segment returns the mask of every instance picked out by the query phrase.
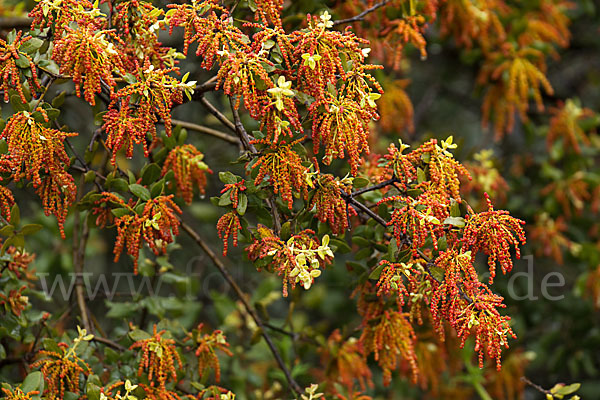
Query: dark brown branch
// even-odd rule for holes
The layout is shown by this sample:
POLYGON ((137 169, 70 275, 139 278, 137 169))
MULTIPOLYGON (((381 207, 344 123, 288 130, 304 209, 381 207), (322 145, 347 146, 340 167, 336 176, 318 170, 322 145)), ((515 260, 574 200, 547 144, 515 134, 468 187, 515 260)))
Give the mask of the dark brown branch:
POLYGON ((552 393, 548 390, 544 389, 540 386, 534 383, 524 376, 523 375, 520 379, 525 383, 540 392, 544 394, 550 394, 552 393))
POLYGON ((384 0, 379 3, 376 4, 357 15, 356 16, 345 19, 333 21, 334 26, 342 24, 350 23, 355 22, 362 21, 366 15, 384 6, 391 1, 389 0, 384 0))
POLYGON ((383 188, 398 182, 401 182, 395 177, 393 178, 385 181, 375 185, 368 187, 363 188, 352 192, 350 196, 355 197, 365 193, 383 188))
POLYGON ((32 20, 31 18, 23 17, 0 17, 0 30, 9 30, 15 29, 28 28, 31 26, 32 20))
POLYGON ((216 82, 216 76, 215 76, 203 84, 199 85, 198 85, 194 88, 194 92, 191 97, 192 97, 192 100, 196 101, 201 99, 202 98, 204 93, 211 91, 215 91, 217 83, 216 82))
MULTIPOLYGON (((238 111, 235 106, 234 99, 231 97, 229 97, 230 105, 233 113, 234 121, 235 131, 239 138, 245 150, 250 153, 255 154, 257 151, 254 145, 251 143, 250 138, 241 121, 238 111)), ((270 196, 267 200, 273 220, 274 228, 276 234, 279 235, 281 228, 281 217, 278 210, 274 197, 270 196)))
POLYGON ((96 335, 95 335, 93 339, 93 341, 106 345, 118 351, 122 352, 127 350, 127 348, 109 339, 96 335))
POLYGON ((298 384, 293 378, 290 371, 285 364, 267 331, 267 327, 257 313, 248 302, 246 295, 237 284, 221 260, 217 256, 203 239, 188 225, 183 221, 181 225, 183 229, 202 249, 211 260, 224 278, 235 292, 237 296, 242 303, 244 308, 260 329, 263 337, 275 359, 279 367, 283 372, 294 395, 298 395, 304 392, 298 384))
POLYGON ((235 125, 217 109, 202 95, 199 100, 208 111, 219 120, 222 124, 233 132, 237 134, 237 131, 235 125))

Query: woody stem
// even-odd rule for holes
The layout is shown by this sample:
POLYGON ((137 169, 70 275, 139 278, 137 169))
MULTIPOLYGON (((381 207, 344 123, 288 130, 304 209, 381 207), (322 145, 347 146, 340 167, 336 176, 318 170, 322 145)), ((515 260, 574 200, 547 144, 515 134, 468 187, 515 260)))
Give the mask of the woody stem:
POLYGON ((292 392, 296 396, 304 392, 298 384, 293 378, 290 371, 285 364, 279 352, 275 346, 271 338, 267 332, 267 327, 254 309, 248 301, 248 297, 237 284, 234 279, 226 268, 224 264, 217 256, 203 239, 188 225, 183 221, 181 225, 183 229, 202 249, 211 260, 224 278, 232 288, 241 302, 245 310, 260 329, 262 335, 265 340, 279 367, 283 372, 292 392))

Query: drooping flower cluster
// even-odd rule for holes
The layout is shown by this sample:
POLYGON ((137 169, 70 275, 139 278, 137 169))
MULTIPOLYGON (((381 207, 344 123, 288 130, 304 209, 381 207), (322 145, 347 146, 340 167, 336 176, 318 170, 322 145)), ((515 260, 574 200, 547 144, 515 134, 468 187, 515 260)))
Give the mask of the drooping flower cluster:
POLYGON ((115 43, 126 71, 132 71, 142 62, 146 59, 157 68, 173 68, 177 64, 182 55, 170 47, 162 46, 158 39, 158 31, 164 23, 160 18, 164 16, 164 11, 156 7, 150 2, 135 0, 125 0, 117 3, 114 7, 112 18, 112 25, 119 34, 121 40, 115 43))
MULTIPOLYGON (((0 139, 5 139, 8 145, 8 154, 0 156, 0 169, 11 173, 11 177, 15 182, 24 179, 31 180, 36 188, 42 184, 41 172, 53 174, 63 171, 65 166, 69 165, 70 161, 63 144, 64 138, 77 136, 77 133, 70 133, 48 128, 37 120, 32 114, 26 111, 22 111, 15 114, 9 119, 5 128, 0 134, 0 139)), ((42 117, 48 122, 48 117, 43 109, 37 108, 42 117)))
POLYGON ((290 145, 279 145, 275 151, 266 151, 251 168, 260 168, 254 182, 258 186, 266 176, 273 187, 273 191, 281 196, 287 203, 290 210, 293 205, 293 189, 306 199, 308 195, 308 185, 307 181, 308 173, 308 168, 303 165, 300 156, 294 151, 290 145))
POLYGON ((347 193, 351 190, 351 186, 336 178, 329 174, 321 174, 315 183, 316 189, 308 208, 311 209, 316 208, 316 217, 323 223, 328 223, 331 229, 334 234, 341 234, 348 228, 349 224, 348 220, 350 215, 356 215, 354 208, 349 208, 342 196, 342 192, 347 193))
POLYGON ((26 179, 31 180, 37 192, 43 200, 45 215, 56 215, 61 234, 64 238, 64 224, 69 207, 75 200, 76 188, 72 176, 65 171, 65 167, 70 165, 70 160, 64 148, 63 141, 68 137, 77 136, 77 133, 70 133, 46 127, 49 120, 47 114, 42 108, 38 108, 34 114, 24 111, 13 114, 0 134, 0 139, 5 139, 8 146, 8 153, 0 157, 0 171, 10 173, 12 179, 16 182, 26 179), (38 122, 40 118, 43 122, 38 122))
POLYGON ((550 125, 547 135, 547 142, 549 148, 557 139, 562 138, 564 145, 568 144, 576 153, 581 154, 580 143, 586 144, 590 144, 590 140, 584 129, 579 124, 587 118, 591 118, 596 115, 593 110, 586 108, 582 108, 575 100, 569 99, 559 107, 550 110, 553 115, 550 121, 550 125))
POLYGON ((178 5, 174 4, 167 5, 170 9, 165 16, 165 22, 170 26, 170 34, 175 26, 184 27, 184 54, 187 54, 190 45, 194 42, 198 43, 196 55, 203 55, 202 68, 211 69, 218 52, 224 49, 228 51, 234 51, 246 49, 245 35, 232 23, 229 13, 214 0, 193 0, 191 4, 178 5), (217 15, 218 11, 222 15, 217 15))
POLYGON ((473 264, 473 258, 470 251, 460 253, 453 249, 449 249, 436 259, 435 264, 445 271, 445 279, 433 292, 430 306, 434 325, 438 333, 444 338, 443 320, 448 321, 452 327, 456 329, 458 336, 461 340, 461 348, 465 343, 467 338, 474 334, 476 340, 475 349, 479 355, 479 366, 483 367, 483 357, 486 353, 490 359, 495 359, 499 370, 502 348, 508 348, 508 337, 517 338, 509 325, 510 317, 499 315, 498 308, 504 308, 503 298, 492 293, 489 287, 479 281, 473 264))
POLYGON ((464 175, 467 179, 471 179, 470 175, 466 168, 456 160, 453 157, 449 150, 454 149, 458 146, 452 142, 454 137, 450 136, 439 145, 436 139, 431 140, 425 143, 411 154, 413 162, 417 161, 425 157, 430 159, 426 163, 429 175, 427 179, 417 185, 416 188, 421 188, 445 199, 449 197, 460 203, 461 202, 460 191, 460 184, 459 175, 464 175))
MULTIPOLYGON (((115 255, 114 262, 118 261, 124 248, 126 248, 128 254, 133 257, 134 265, 134 272, 137 274, 139 252, 144 240, 156 255, 166 252, 166 246, 174 240, 173 236, 178 236, 180 222, 176 214, 181 214, 181 209, 172 201, 173 195, 161 196, 146 201, 140 215, 119 197, 113 193, 104 192, 101 199, 96 202, 97 205, 104 205, 104 209, 110 203, 120 211, 114 218, 117 229, 117 237, 113 251, 115 255)), ((102 207, 96 207, 96 214, 104 214, 102 207)))
POLYGON ((442 223, 447 215, 447 206, 433 197, 422 196, 418 199, 413 199, 409 197, 395 196, 397 197, 388 197, 381 200, 380 204, 393 202, 397 204, 394 209, 390 220, 387 226, 394 226, 393 235, 398 243, 409 243, 415 255, 419 247, 424 246, 430 236, 434 247, 437 251, 437 241, 444 233, 442 223))
POLYGON ((37 70, 30 55, 18 50, 19 48, 33 37, 27 36, 23 37, 23 32, 20 30, 12 40, 8 39, 8 42, 0 38, 0 75, 1 81, 0 86, 4 93, 4 101, 9 102, 9 90, 13 88, 16 90, 22 102, 28 103, 21 84, 23 74, 20 69, 25 68, 29 68, 31 72, 31 77, 26 79, 29 84, 29 88, 31 92, 41 89, 37 76, 37 70))
POLYGON ((204 155, 197 148, 190 144, 179 146, 172 149, 165 160, 162 170, 162 176, 166 175, 169 171, 173 171, 178 194, 182 197, 187 204, 192 204, 194 184, 198 187, 200 193, 204 195, 207 182, 206 173, 212 173, 212 171, 203 161, 204 155))
POLYGON ((464 179, 462 181, 461 193, 469 193, 474 192, 478 197, 486 193, 495 198, 496 201, 503 202, 506 200, 506 194, 509 189, 508 184, 494 164, 493 158, 493 150, 485 149, 473 155, 475 162, 466 162, 463 164, 473 178, 472 180, 464 179))
MULTIPOLYGON (((154 124, 142 116, 137 115, 128 107, 121 107, 119 108, 110 108, 103 117, 104 123, 102 129, 107 133, 106 146, 112 150, 111 163, 116 166, 116 158, 119 150, 125 149, 125 155, 129 158, 133 157, 133 144, 142 144, 144 149, 144 156, 149 156, 149 149, 146 138, 148 131, 154 139, 156 135, 154 124)), ((127 105, 130 99, 124 99, 127 105)))
POLYGON ((348 29, 343 32, 331 30, 333 23, 331 16, 327 11, 320 16, 307 16, 309 29, 293 32, 291 42, 295 45, 294 58, 302 61, 297 71, 298 75, 298 82, 305 92, 316 99, 320 99, 327 94, 328 84, 335 86, 338 80, 336 74, 345 80, 348 70, 344 67, 344 63, 354 62, 358 65, 362 65, 365 57, 361 47, 368 44, 367 40, 358 37, 348 29))
POLYGON ((369 104, 362 106, 353 99, 345 96, 336 96, 326 93, 324 97, 314 102, 309 109, 312 114, 316 114, 313 121, 312 136, 316 154, 322 144, 325 149, 324 164, 330 164, 333 159, 348 157, 352 175, 356 175, 361 161, 360 155, 362 152, 369 153, 369 148, 367 140, 369 131, 368 125, 371 120, 379 118, 375 108, 369 104), (324 107, 325 112, 317 112, 318 107, 324 107))
POLYGON ((100 10, 93 5, 89 0, 40 0, 29 14, 33 20, 31 26, 32 30, 37 27, 41 30, 47 27, 52 28, 55 36, 60 37, 65 28, 74 21, 79 26, 87 26, 91 28, 100 28, 101 22, 97 18, 100 14, 100 10))
POLYGON ((258 238, 255 238, 252 244, 246 248, 249 258, 253 261, 266 260, 265 268, 283 277, 283 295, 288 296, 288 283, 293 290, 298 282, 306 289, 309 289, 316 278, 321 275, 321 268, 330 263, 333 257, 333 253, 329 247, 329 237, 325 234, 321 244, 313 231, 307 229, 291 237, 285 242, 276 236, 273 231, 263 226, 258 226, 257 231, 258 238))
POLYGON ((376 361, 383 371, 383 382, 387 387, 391 382, 391 372, 397 368, 399 362, 407 362, 411 370, 413 381, 417 380, 418 370, 416 356, 414 350, 414 344, 416 337, 412 325, 409 321, 408 314, 397 311, 391 311, 385 310, 375 320, 371 320, 363 329, 359 342, 365 355, 373 354, 376 361))
MULTIPOLYGON (((274 84, 269 76, 266 68, 274 66, 269 60, 256 54, 239 51, 231 53, 223 49, 223 60, 217 76, 217 88, 222 88, 224 93, 233 96, 237 96, 235 104, 238 108, 243 97, 244 106, 253 118, 260 119, 263 113, 263 109, 270 101, 269 97, 265 91, 258 89, 258 82, 265 86, 265 89, 269 89, 274 88, 274 84)), ((284 93, 279 98, 285 98, 284 93)))
MULTIPOLYGON (((9 246, 5 250, 6 255, 10 256, 10 258, 6 263, 4 267, 6 271, 10 271, 15 274, 17 278, 29 281, 33 281, 37 279, 33 270, 29 268, 30 264, 35 260, 35 254, 30 254, 23 249, 18 249, 13 246, 9 246)), ((0 271, 0 277, 3 275, 0 271)))
POLYGON ((486 198, 488 205, 488 211, 483 212, 471 215, 467 215, 465 227, 462 240, 465 245, 474 252, 482 252, 488 255, 488 263, 490 270, 490 284, 492 283, 495 276, 496 263, 499 263, 503 273, 509 272, 512 268, 513 264, 510 255, 510 245, 514 246, 516 254, 516 259, 520 258, 520 252, 519 243, 525 244, 525 233, 522 226, 526 223, 509 215, 508 211, 500 210, 495 210, 487 193, 486 198))
POLYGON ((74 179, 69 173, 62 171, 47 176, 43 179, 42 183, 36 190, 36 194, 41 198, 45 216, 54 215, 58 221, 60 233, 63 238, 65 237, 64 226, 70 206, 75 203, 76 199, 77 189, 74 179))
POLYGON ((12 312, 15 316, 19 317, 23 311, 29 304, 28 297, 23 295, 23 291, 28 287, 23 285, 21 288, 17 289, 10 290, 7 296, 0 292, 0 306, 4 305, 5 309, 10 312, 12 312))
POLYGON ((229 238, 231 237, 233 246, 237 248, 238 242, 238 233, 242 228, 238 214, 235 210, 225 214, 218 220, 217 225, 217 229, 219 237, 223 240, 223 255, 226 256, 228 251, 229 242, 229 238))
POLYGON ((0 186, 0 215, 9 221, 10 219, 11 207, 15 204, 15 200, 12 192, 8 188, 4 186, 0 186))
POLYGON ((148 135, 152 141, 156 139, 156 124, 163 121, 166 133, 169 137, 172 131, 171 116, 171 109, 173 105, 183 102, 183 92, 190 96, 195 86, 195 81, 185 82, 187 75, 181 82, 168 75, 175 68, 163 69, 157 69, 147 60, 142 67, 137 68, 137 75, 134 77, 135 81, 119 90, 115 95, 107 113, 104 118, 104 129, 108 132, 107 147, 113 151, 112 161, 114 165, 115 153, 124 147, 128 158, 132 156, 133 143, 143 144, 145 156, 149 156, 149 149, 147 145, 148 135))
POLYGON ((492 109, 496 114, 495 130, 497 137, 505 126, 508 131, 512 130, 514 123, 514 115, 516 111, 523 120, 527 120, 527 112, 529 108, 529 97, 532 92, 537 107, 540 111, 544 109, 541 92, 541 88, 550 95, 554 93, 553 89, 545 75, 545 66, 543 53, 539 50, 528 47, 516 50, 508 42, 501 50, 491 55, 488 62, 480 72, 479 81, 484 82, 497 80, 504 75, 508 75, 507 82, 499 81, 486 95, 483 106, 484 121, 491 117, 492 109))
POLYGON ((202 334, 202 323, 195 330, 188 334, 185 340, 189 339, 193 341, 193 345, 196 349, 195 354, 198 359, 198 374, 202 379, 211 369, 214 371, 216 383, 220 381, 220 363, 216 351, 219 350, 231 357, 233 354, 229 349, 229 343, 227 343, 226 338, 222 331, 216 330, 209 334, 202 334))
POLYGON ((119 40, 111 31, 102 30, 97 32, 93 27, 83 25, 75 29, 65 27, 65 34, 54 42, 52 57, 60 67, 60 74, 70 76, 75 84, 76 94, 80 97, 80 89, 83 89, 84 97, 91 105, 95 105, 95 94, 101 92, 103 87, 108 90, 110 95, 114 94, 113 89, 116 84, 113 76, 113 72, 120 72, 124 70, 120 57, 111 40, 119 40))
POLYGON ((183 366, 180 356, 175 345, 175 340, 163 337, 165 330, 158 331, 156 325, 154 325, 153 334, 150 338, 138 340, 130 346, 130 350, 139 349, 139 359, 138 376, 142 376, 145 370, 151 387, 163 391, 167 382, 173 381, 177 381, 177 372, 176 363, 180 370, 183 366))
POLYGON ((87 377, 91 372, 89 365, 77 355, 76 349, 81 341, 89 341, 93 339, 93 335, 87 334, 86 330, 78 327, 79 337, 75 338, 72 347, 63 342, 58 343, 59 351, 42 350, 37 353, 39 359, 31 364, 31 368, 40 368, 44 376, 45 383, 44 390, 44 397, 53 400, 63 399, 66 391, 72 392, 77 394, 80 393, 80 380, 81 376, 87 377))
POLYGON ((386 260, 381 260, 378 267, 382 267, 380 276, 376 285, 378 296, 389 295, 395 294, 400 306, 404 306, 406 296, 407 298, 410 294, 404 282, 405 279, 410 283, 414 282, 415 278, 415 272, 412 268, 412 264, 398 263, 392 263, 386 260))
POLYGON ((326 373, 329 381, 338 382, 346 387, 348 391, 352 390, 357 380, 362 391, 366 390, 367 385, 373 387, 372 374, 363 355, 360 344, 357 339, 352 337, 344 341, 339 329, 336 329, 329 337, 325 346, 320 350, 322 365, 328 366, 326 373))
POLYGON ((238 209, 240 193, 248 189, 246 187, 244 184, 245 180, 243 178, 240 182, 232 183, 225 184, 223 189, 221 190, 220 194, 229 193, 229 197, 231 204, 234 209, 238 209))

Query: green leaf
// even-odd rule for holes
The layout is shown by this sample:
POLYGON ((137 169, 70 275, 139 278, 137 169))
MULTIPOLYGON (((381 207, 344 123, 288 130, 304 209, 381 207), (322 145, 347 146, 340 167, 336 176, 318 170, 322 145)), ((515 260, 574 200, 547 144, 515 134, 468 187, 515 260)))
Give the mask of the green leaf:
POLYGON ((372 244, 370 244, 369 240, 366 239, 360 236, 353 236, 352 238, 352 242, 357 245, 361 247, 368 247, 372 244))
POLYGON ((418 183, 421 183, 425 181, 426 179, 426 175, 424 170, 420 168, 418 168, 417 171, 417 177, 418 183))
POLYGON ((14 94, 10 96, 10 103, 12 107, 15 112, 26 111, 30 111, 30 108, 28 103, 23 103, 19 95, 15 94, 14 94))
POLYGON ((369 180, 364 178, 359 177, 353 179, 353 186, 356 188, 362 188, 368 186, 370 182, 369 180))
POLYGON ((129 186, 127 181, 125 179, 121 178, 110 179, 109 183, 107 183, 107 187, 112 190, 123 192, 125 192, 129 190, 129 186))
POLYGON ((55 120, 59 117, 60 113, 60 110, 56 108, 49 108, 45 110, 47 115, 50 120, 55 120))
POLYGON ((56 342, 56 341, 50 338, 45 338, 43 339, 42 340, 42 344, 45 350, 58 353, 60 354, 62 352, 61 349, 56 342))
POLYGON ((54 97, 51 103, 52 107, 56 108, 60 108, 63 104, 65 100, 66 96, 66 91, 62 91, 61 93, 54 97))
POLYGON ((333 237, 330 240, 330 247, 335 248, 334 252, 345 253, 349 253, 351 250, 350 246, 347 244, 345 240, 341 240, 337 238, 333 237))
POLYGON ((137 80, 134 75, 133 75, 130 73, 126 73, 123 77, 124 80, 129 84, 133 84, 137 82, 137 80))
POLYGON ((3 139, 1 140, 0 141, 0 154, 4 154, 8 153, 8 146, 7 142, 3 139))
POLYGON ((150 189, 151 197, 155 198, 161 195, 163 191, 165 182, 164 183, 164 178, 153 184, 152 185, 150 189))
POLYGON ((14 225, 10 224, 8 225, 3 226, 5 227, 0 228, 0 235, 5 236, 10 236, 14 233, 15 229, 14 225))
POLYGON ((140 329, 136 329, 128 333, 128 335, 131 340, 135 341, 144 340, 150 338, 151 336, 150 334, 140 329))
POLYGON ((368 278, 372 280, 378 280, 384 267, 384 265, 380 265, 372 271, 369 275, 368 278))
POLYGON ((236 209, 239 215, 242 216, 245 214, 247 207, 248 203, 248 199, 246 195, 242 193, 240 195, 239 193, 238 204, 237 209, 236 209))
POLYGON ((11 210, 11 217, 10 221, 12 225, 17 226, 19 225, 20 221, 20 212, 19 208, 17 204, 14 204, 11 210))
POLYGON ((170 136, 163 135, 163 142, 166 148, 170 150, 174 148, 176 145, 176 141, 174 137, 170 136))
POLYGON ((80 395, 79 394, 67 391, 66 391, 63 396, 62 400, 78 400, 80 399, 80 395))
POLYGON ((24 55, 23 54, 19 54, 19 58, 17 59, 16 59, 15 63, 17 66, 18 67, 23 69, 30 68, 30 62, 28 58, 24 55))
POLYGON ((451 225, 461 228, 465 226, 465 222, 464 218, 460 217, 449 217, 444 220, 443 224, 447 225, 451 225))
POLYGON ((92 183, 96 179, 96 175, 95 171, 91 170, 90 170, 85 173, 84 178, 85 183, 92 183))
POLYGON ((129 189, 134 195, 142 200, 142 201, 146 201, 150 200, 151 196, 149 190, 145 187, 139 184, 131 184, 130 186, 129 184, 129 189))
POLYGON ((110 310, 106 313, 106 317, 111 318, 125 318, 130 317, 136 313, 140 307, 139 303, 123 302, 114 302, 106 301, 106 304, 109 309, 110 310))
POLYGON ((152 163, 145 166, 144 167, 141 172, 142 180, 142 185, 149 185, 155 182, 161 175, 161 169, 156 163, 152 163))
POLYGON ((290 221, 286 221, 281 227, 280 234, 280 238, 285 241, 289 239, 291 236, 291 223, 290 221))
POLYGON ((219 172, 219 178, 223 183, 228 184, 233 184, 237 183, 237 177, 229 171, 224 171, 226 172, 219 172))
POLYGON ((559 395, 563 396, 571 394, 575 392, 580 389, 581 384, 579 383, 574 383, 569 385, 557 384, 550 390, 552 394, 559 395))
POLYGON ((90 400, 99 400, 100 398, 100 387, 92 382, 88 382, 86 385, 86 391, 87 399, 90 400))
POLYGON ((218 203, 218 206, 226 206, 232 204, 232 202, 230 196, 230 190, 228 190, 220 196, 218 203))
POLYGON ((115 208, 117 209, 112 209, 111 212, 115 217, 119 218, 129 214, 130 210, 127 208, 115 208))
POLYGON ((24 235, 30 235, 34 234, 43 228, 43 226, 39 224, 26 224, 20 231, 20 233, 24 235))
POLYGON ((34 38, 36 37, 30 39, 26 42, 22 44, 19 48, 20 51, 29 54, 33 54, 43 45, 44 41, 38 38, 34 38))
POLYGON ((461 216, 460 207, 459 203, 454 200, 455 199, 451 199, 450 212, 450 216, 453 217, 459 217, 461 216))
POLYGON ((38 371, 35 371, 28 374, 24 380, 21 386, 22 391, 26 393, 34 391, 38 391, 43 392, 44 384, 44 378, 42 372, 38 371))

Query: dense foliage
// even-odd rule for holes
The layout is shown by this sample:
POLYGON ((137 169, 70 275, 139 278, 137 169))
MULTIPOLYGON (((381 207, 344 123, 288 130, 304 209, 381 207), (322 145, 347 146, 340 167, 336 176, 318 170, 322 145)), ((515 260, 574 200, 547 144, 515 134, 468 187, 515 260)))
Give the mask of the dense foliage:
POLYGON ((600 124, 598 86, 597 16, 592 2, 472 0, 295 1, 271 0, 220 1, 40 0, 0 3, 0 88, 5 104, 0 125, 0 378, 6 399, 243 399, 524 398, 526 390, 551 400, 598 393, 600 324, 596 308, 600 306, 600 141, 594 130, 600 124))

